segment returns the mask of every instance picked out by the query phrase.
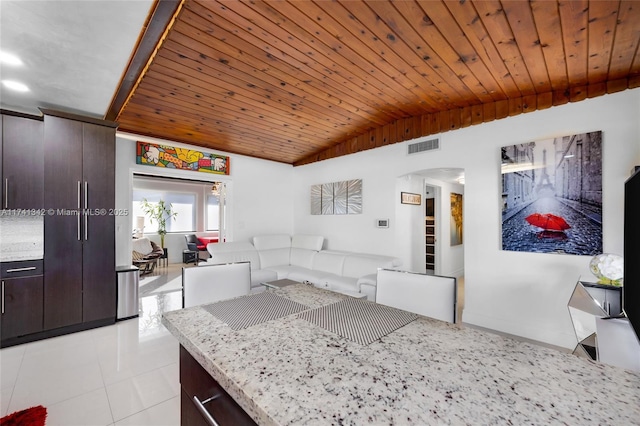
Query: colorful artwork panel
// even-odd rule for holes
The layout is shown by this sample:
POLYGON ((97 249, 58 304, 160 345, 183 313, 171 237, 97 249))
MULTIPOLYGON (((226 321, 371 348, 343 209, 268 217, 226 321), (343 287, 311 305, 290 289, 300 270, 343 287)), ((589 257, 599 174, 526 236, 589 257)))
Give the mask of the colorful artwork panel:
POLYGON ((217 174, 230 175, 230 161, 229 157, 186 148, 181 148, 138 141, 136 147, 136 163, 145 165, 183 170, 187 170, 217 174))

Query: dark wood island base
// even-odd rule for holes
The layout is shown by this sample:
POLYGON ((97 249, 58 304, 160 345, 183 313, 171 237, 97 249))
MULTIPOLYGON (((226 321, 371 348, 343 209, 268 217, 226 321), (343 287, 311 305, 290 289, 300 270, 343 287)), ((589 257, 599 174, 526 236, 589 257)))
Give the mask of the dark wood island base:
POLYGON ((180 372, 181 394, 181 426, 213 426, 217 425, 221 426, 228 425, 241 426, 257 425, 254 421, 190 354, 184 347, 180 344, 180 372))

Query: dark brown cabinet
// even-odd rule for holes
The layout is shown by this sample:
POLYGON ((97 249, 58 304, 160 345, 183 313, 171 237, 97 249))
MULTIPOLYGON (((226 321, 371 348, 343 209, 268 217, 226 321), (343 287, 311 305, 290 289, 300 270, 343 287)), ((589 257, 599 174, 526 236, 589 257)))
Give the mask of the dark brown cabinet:
POLYGON ((43 325, 43 288, 42 261, 23 261, 2 263, 1 282, 1 334, 3 340, 10 339, 42 331, 43 325))
POLYGON ((211 424, 240 426, 257 424, 251 418, 219 384, 189 353, 181 344, 180 351, 181 412, 181 426, 206 426, 211 424), (215 421, 213 422, 207 419, 208 415, 215 421))
POLYGON ((3 112, 1 126, 2 131, 1 146, 1 164, 0 173, 2 177, 1 194, 2 209, 43 209, 44 160, 43 145, 43 123, 41 119, 20 115, 13 115, 3 112))
POLYGON ((44 206, 55 213, 45 215, 45 227, 44 326, 47 330, 84 323, 115 321, 116 309, 115 244, 115 218, 113 214, 115 199, 115 123, 81 118, 44 109, 44 152, 47 159, 44 169, 45 189, 44 206))
POLYGON ((83 219, 84 238, 83 243, 83 322, 87 322, 106 319, 115 319, 116 311, 115 234, 115 127, 83 124, 84 141, 91 141, 83 147, 83 174, 85 205, 89 210, 83 219))

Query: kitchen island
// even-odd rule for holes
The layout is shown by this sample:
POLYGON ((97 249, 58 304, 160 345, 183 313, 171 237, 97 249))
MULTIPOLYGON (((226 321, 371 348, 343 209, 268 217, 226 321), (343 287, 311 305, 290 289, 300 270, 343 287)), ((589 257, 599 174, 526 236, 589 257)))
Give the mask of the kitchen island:
MULTIPOLYGON (((334 311, 329 315, 323 310, 344 304, 376 304, 300 284, 267 291, 277 297, 300 305, 302 310, 243 328, 232 321, 223 322, 211 304, 165 313, 162 322, 178 340, 181 345, 226 391, 253 420, 259 425, 366 424, 415 425, 468 424, 553 424, 584 425, 588 424, 627 425, 640 424, 640 374, 594 362, 569 354, 474 329, 417 316, 406 324, 369 344, 362 344, 328 330, 336 321, 335 315, 351 315, 350 311, 334 311), (313 312, 319 312, 320 324, 310 321, 313 312)), ((374 324, 370 317, 358 318, 359 310, 354 308, 352 320, 374 324)))

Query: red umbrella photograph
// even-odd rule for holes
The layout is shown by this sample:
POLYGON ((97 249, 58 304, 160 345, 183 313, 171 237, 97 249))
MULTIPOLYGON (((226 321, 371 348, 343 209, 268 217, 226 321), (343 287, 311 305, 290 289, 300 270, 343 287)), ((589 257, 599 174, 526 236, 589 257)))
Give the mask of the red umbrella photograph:
POLYGON ((513 251, 578 255, 593 255, 602 253, 602 131, 586 132, 501 147, 501 158, 502 192, 501 196, 502 218, 501 234, 503 250, 513 251))
POLYGON ((555 215, 550 213, 540 214, 542 213, 535 213, 526 217, 525 220, 532 225, 543 229, 549 231, 554 231, 561 232, 572 227, 560 216, 555 215))

